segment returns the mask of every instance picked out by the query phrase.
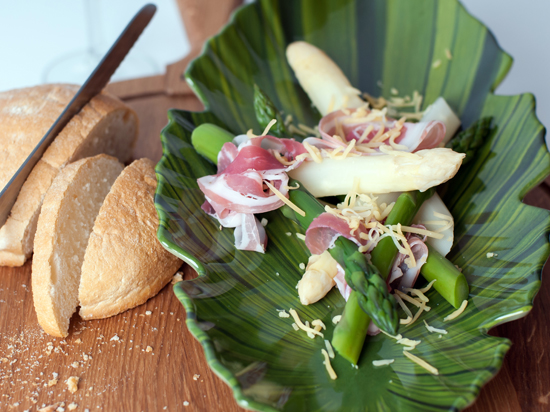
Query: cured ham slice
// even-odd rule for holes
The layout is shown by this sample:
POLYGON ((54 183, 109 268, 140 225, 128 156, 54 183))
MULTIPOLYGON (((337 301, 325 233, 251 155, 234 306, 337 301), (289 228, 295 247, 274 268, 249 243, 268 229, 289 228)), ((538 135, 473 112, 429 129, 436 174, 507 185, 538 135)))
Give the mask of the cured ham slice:
MULTIPOLYGON (((319 130, 323 139, 309 138, 304 141, 317 147, 327 149, 341 147, 347 147, 350 141, 355 140, 359 141, 361 139, 363 143, 368 143, 375 137, 382 127, 387 131, 395 127, 397 123, 395 119, 388 118, 384 121, 376 120, 370 121, 365 117, 361 118, 353 115, 354 110, 350 110, 350 114, 347 114, 340 110, 331 113, 323 117, 319 124, 319 130), (372 125, 372 130, 363 136, 366 129, 372 125), (333 136, 343 134, 343 136, 339 136, 342 140, 333 136)), ((445 124, 439 121, 423 122, 413 123, 407 122, 403 123, 400 134, 395 139, 394 143, 405 146, 409 152, 413 152, 426 149, 437 147, 442 143, 445 137, 445 124)), ((369 153, 362 152, 354 149, 353 153, 364 155, 381 154, 381 152, 369 153)))
MULTIPOLYGON (((410 267, 407 263, 407 255, 399 253, 395 260, 389 277, 388 284, 390 284, 399 279, 399 289, 412 288, 416 281, 420 272, 421 268, 426 261, 428 256, 428 249, 425 243, 425 238, 421 238, 416 235, 411 234, 407 234, 407 240, 416 262, 416 266, 410 267)), ((414 225, 412 226, 424 229, 424 226, 418 225, 414 225)))
POLYGON ((350 228, 346 221, 336 216, 329 213, 323 213, 313 220, 306 232, 306 236, 305 243, 312 254, 320 254, 331 247, 339 236, 343 236, 351 240, 359 246, 363 246, 368 242, 364 239, 361 239, 360 234, 369 232, 362 223, 352 234, 350 228))
POLYGON ((300 151, 300 143, 290 140, 286 143, 281 139, 264 136, 259 138, 244 140, 238 147, 233 143, 225 143, 218 155, 218 174, 199 178, 197 182, 206 199, 202 207, 205 212, 218 220, 223 227, 234 228, 235 243, 236 249, 264 252, 267 242, 265 230, 253 214, 263 213, 277 209, 285 203, 267 187, 264 182, 268 182, 284 196, 288 196, 288 177, 286 173, 287 167, 275 158, 273 154, 263 147, 263 142, 276 147, 289 156, 296 156, 300 151))

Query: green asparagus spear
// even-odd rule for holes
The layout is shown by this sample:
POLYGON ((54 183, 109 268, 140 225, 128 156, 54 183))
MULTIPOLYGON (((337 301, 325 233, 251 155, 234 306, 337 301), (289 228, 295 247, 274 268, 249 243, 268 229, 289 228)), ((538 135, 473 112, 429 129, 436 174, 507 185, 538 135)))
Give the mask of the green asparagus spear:
MULTIPOLYGON (((418 191, 402 193, 397 200, 385 222, 386 225, 395 225, 399 223, 403 225, 410 225, 415 216, 425 200, 429 199, 435 192, 434 187, 423 192, 418 191)), ((387 278, 391 270, 394 261, 397 255, 398 251, 393 241, 390 237, 386 237, 378 243, 371 253, 371 261, 378 269, 383 279, 387 278)))
POLYGON ((425 279, 429 281, 436 280, 433 286, 448 302, 456 308, 459 308, 463 301, 467 299, 469 294, 469 287, 466 278, 453 264, 428 244, 428 257, 426 262, 421 269, 421 273, 425 279))
POLYGON ((450 147, 456 152, 465 153, 466 156, 461 164, 466 164, 474 159, 475 153, 480 146, 486 141, 487 137, 492 131, 491 125, 492 121, 492 117, 485 117, 472 124, 469 128, 462 131, 449 142, 450 147))
MULTIPOLYGON (((328 250, 346 271, 346 280, 353 290, 346 304, 341 320, 336 327, 333 334, 332 344, 338 353, 353 364, 357 363, 367 332, 368 326, 371 319, 367 312, 373 315, 373 319, 378 326, 392 334, 396 334, 399 322, 394 298, 387 293, 387 288, 384 281, 380 277, 378 271, 373 266, 369 266, 365 256, 357 250, 357 245, 348 239, 341 237, 336 240, 334 247, 328 250)), ((323 206, 301 185, 299 189, 290 191, 289 197, 292 202, 306 212, 305 218, 286 207, 282 209, 283 213, 305 229, 311 224, 312 220, 324 211, 323 206)), ((295 186, 297 182, 291 179, 289 185, 295 186)))
POLYGON ((265 129, 271 120, 275 119, 277 121, 270 130, 270 134, 277 137, 283 137, 288 134, 281 115, 269 97, 255 84, 254 87, 254 107, 256 118, 262 129, 265 129))
POLYGON ((234 136, 223 128, 209 123, 204 123, 195 128, 192 133, 191 138, 192 145, 198 153, 204 156, 216 164, 218 155, 224 144, 233 140, 234 136))
POLYGON ((394 296, 390 294, 386 283, 381 277, 377 268, 368 262, 364 254, 357 250, 350 256, 346 257, 345 276, 346 282, 354 291, 358 292, 358 303, 380 329, 392 335, 396 335, 399 327, 399 320, 396 302, 394 296))

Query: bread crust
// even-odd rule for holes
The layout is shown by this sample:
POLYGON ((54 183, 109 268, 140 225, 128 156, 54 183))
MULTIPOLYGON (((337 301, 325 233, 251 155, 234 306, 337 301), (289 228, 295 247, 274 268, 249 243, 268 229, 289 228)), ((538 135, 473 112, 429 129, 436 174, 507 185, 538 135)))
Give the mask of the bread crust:
MULTIPOLYGON (((10 216, 0 231, 0 266, 21 266, 32 253, 36 224, 44 196, 55 176, 68 164, 82 158, 104 153, 117 157, 123 162, 129 162, 137 136, 138 124, 137 114, 115 97, 105 93, 101 93, 90 101, 66 126, 46 151, 25 182, 12 209, 10 216), (108 131, 110 125, 122 120, 125 130, 116 137, 119 141, 112 142, 108 131)), ((53 123, 79 88, 73 85, 44 85, 0 93, 0 164, 5 160, 9 166, 4 170, 4 180, 9 179, 53 123), (8 151, 14 149, 9 145, 3 148, 1 142, 7 139, 15 140, 16 135, 24 148, 17 151, 18 156, 9 155, 8 151)), ((0 173, 0 186, 4 185, 2 178, 0 173)))
POLYGON ((109 317, 141 304, 157 294, 171 279, 173 275, 181 265, 182 261, 164 249, 156 237, 159 221, 154 202, 154 195, 157 183, 154 168, 154 163, 147 158, 135 161, 122 172, 113 185, 97 217, 90 237, 83 264, 79 294, 80 306, 80 316, 84 319, 96 319, 109 317))
MULTIPOLYGON (((76 310, 78 303, 78 296, 77 291, 80 280, 80 273, 61 273, 53 267, 64 263, 56 261, 56 248, 60 247, 59 243, 61 237, 60 228, 63 220, 69 218, 62 213, 67 204, 74 200, 74 185, 78 185, 90 168, 100 166, 119 167, 117 174, 122 170, 122 166, 115 158, 105 155, 99 155, 95 157, 82 159, 65 167, 53 182, 46 193, 38 220, 35 241, 35 253, 32 264, 32 287, 33 299, 38 321, 46 333, 54 336, 63 337, 67 336, 69 327, 70 317, 76 310), (62 275, 67 275, 62 279, 57 277, 62 275)), ((86 245, 79 246, 84 249, 86 245)))

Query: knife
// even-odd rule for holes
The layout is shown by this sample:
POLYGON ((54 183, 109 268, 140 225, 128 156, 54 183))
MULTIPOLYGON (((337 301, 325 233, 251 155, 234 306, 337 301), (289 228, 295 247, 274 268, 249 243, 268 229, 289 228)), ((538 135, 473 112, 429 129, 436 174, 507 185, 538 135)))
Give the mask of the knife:
POLYGON ((132 47, 152 18, 156 11, 156 6, 152 4, 147 4, 136 14, 120 35, 82 86, 51 127, 0 193, 0 227, 4 224, 19 193, 22 186, 30 173, 49 145, 68 123, 92 98, 100 93, 107 84, 113 74, 132 47))

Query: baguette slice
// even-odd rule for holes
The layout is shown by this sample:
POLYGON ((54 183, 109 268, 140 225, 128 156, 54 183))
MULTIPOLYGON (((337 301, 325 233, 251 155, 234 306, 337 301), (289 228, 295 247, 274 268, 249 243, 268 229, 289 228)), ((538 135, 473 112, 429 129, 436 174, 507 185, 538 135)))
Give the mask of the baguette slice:
POLYGON ((35 252, 32 264, 32 286, 34 303, 39 323, 48 334, 60 337, 67 336, 71 317, 78 305, 78 292, 81 268, 90 233, 99 210, 113 183, 123 169, 123 165, 115 158, 105 155, 99 155, 95 157, 83 159, 65 167, 55 179, 46 194, 38 220, 35 242, 35 252))
POLYGON ((141 159, 134 162, 124 170, 114 183, 102 206, 91 233, 83 264, 79 293, 80 305, 80 316, 84 319, 94 319, 110 317, 141 304, 157 294, 170 280, 182 263, 179 259, 164 249, 156 237, 159 221, 154 202, 154 194, 157 185, 153 162, 147 159, 141 159))
MULTIPOLYGON (((25 182, 13 207, 10 216, 0 231, 0 266, 21 266, 32 253, 37 221, 44 196, 51 183, 64 166, 79 159, 104 153, 117 157, 123 162, 129 161, 137 135, 138 122, 136 114, 115 97, 102 93, 94 98, 71 120, 46 151, 25 182)), ((56 119, 77 91, 79 87, 70 85, 46 85, 0 93, 0 184, 0 188, 4 186, 56 119)))

